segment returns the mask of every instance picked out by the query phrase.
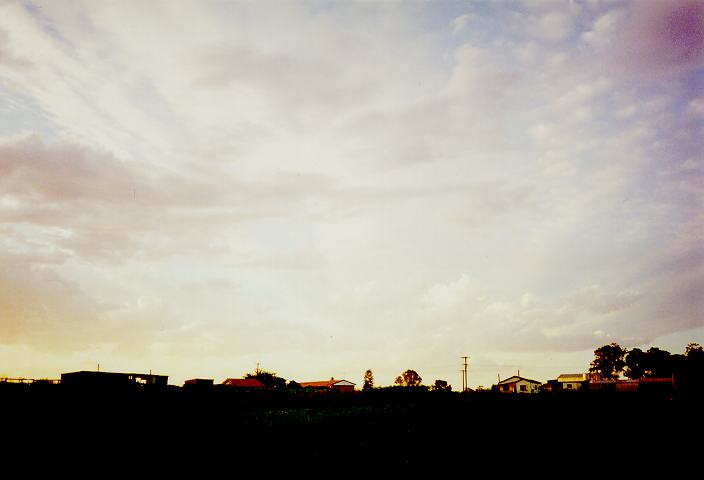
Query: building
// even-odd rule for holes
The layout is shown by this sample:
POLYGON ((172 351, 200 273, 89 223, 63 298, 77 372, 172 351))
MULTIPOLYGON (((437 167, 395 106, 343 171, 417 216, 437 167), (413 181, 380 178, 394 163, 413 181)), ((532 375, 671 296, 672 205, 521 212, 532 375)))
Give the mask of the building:
POLYGON ((350 392, 354 391, 356 384, 352 382, 345 380, 335 380, 334 377, 329 380, 325 381, 308 382, 300 383, 300 387, 304 388, 316 390, 331 390, 343 392, 350 392))
POLYGON ((576 373, 574 374, 561 374, 557 379, 557 388, 561 390, 572 391, 577 391, 587 386, 590 381, 591 377, 590 373, 576 373))
POLYGON ((498 392, 505 393, 536 393, 540 392, 541 382, 540 382, 515 375, 497 383, 498 392))
POLYGON ((189 379, 184 382, 184 387, 206 388, 211 387, 215 384, 213 379, 207 379, 195 378, 193 379, 189 379))
POLYGON ((260 383, 262 382, 257 379, 253 378, 245 378, 241 379, 237 378, 228 378, 222 382, 222 385, 238 388, 264 388, 264 384, 260 383))
POLYGON ((167 386, 169 376, 138 373, 122 373, 91 371, 78 371, 78 372, 61 373, 61 385, 76 387, 105 388, 114 388, 140 386, 167 386))

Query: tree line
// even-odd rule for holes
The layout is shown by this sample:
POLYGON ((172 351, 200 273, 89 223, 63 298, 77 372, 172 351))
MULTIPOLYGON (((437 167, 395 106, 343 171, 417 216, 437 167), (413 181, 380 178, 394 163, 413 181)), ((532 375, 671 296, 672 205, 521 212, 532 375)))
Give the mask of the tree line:
POLYGON ((656 347, 652 347, 645 351, 639 348, 627 349, 615 342, 598 348, 594 352, 595 358, 590 365, 589 372, 599 374, 603 379, 612 380, 619 378, 621 374, 630 379, 655 378, 665 378, 670 377, 686 386, 693 386, 704 379, 704 348, 697 343, 688 343, 683 354, 674 354, 656 347))
MULTIPOLYGON (((254 372, 248 373, 243 378, 252 379, 258 379, 267 389, 284 390, 297 390, 301 388, 300 384, 293 380, 288 381, 284 378, 280 377, 276 373, 257 368, 254 372)), ((445 380, 435 380, 434 384, 430 386, 426 386, 422 385, 422 377, 414 370, 408 369, 395 379, 394 386, 401 387, 416 387, 428 389, 434 391, 452 391, 452 386, 445 380)), ((374 388, 374 379, 372 370, 369 369, 364 373, 362 391, 367 391, 374 388)))

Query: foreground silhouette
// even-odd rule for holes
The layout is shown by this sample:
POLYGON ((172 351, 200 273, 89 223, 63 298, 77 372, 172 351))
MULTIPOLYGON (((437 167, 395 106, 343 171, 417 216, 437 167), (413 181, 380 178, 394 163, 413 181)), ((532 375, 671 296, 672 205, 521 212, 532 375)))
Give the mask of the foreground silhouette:
POLYGON ((507 456, 516 461, 538 462, 576 453, 625 456, 644 460, 654 453, 674 465, 687 466, 683 453, 698 445, 686 435, 703 427, 699 397, 583 392, 576 394, 503 395, 497 392, 462 393, 416 387, 374 388, 361 392, 250 389, 245 391, 221 385, 199 388, 147 385, 131 388, 84 388, 62 385, 0 384, 0 404, 4 413, 3 432, 17 445, 31 445, 33 453, 66 450, 83 455, 100 453, 162 455, 169 459, 224 458, 231 462, 251 462, 280 465, 303 462, 330 466, 363 458, 370 465, 409 467, 420 462, 452 462, 460 456, 476 464, 507 456))

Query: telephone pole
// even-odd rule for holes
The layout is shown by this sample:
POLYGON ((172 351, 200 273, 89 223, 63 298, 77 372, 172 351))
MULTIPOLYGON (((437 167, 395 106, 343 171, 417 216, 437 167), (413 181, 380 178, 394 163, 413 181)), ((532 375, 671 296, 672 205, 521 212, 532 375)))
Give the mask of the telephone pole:
POLYGON ((464 360, 462 374, 463 374, 462 379, 462 392, 466 392, 468 388, 468 379, 467 374, 468 362, 469 356, 463 356, 459 358, 461 358, 464 360))

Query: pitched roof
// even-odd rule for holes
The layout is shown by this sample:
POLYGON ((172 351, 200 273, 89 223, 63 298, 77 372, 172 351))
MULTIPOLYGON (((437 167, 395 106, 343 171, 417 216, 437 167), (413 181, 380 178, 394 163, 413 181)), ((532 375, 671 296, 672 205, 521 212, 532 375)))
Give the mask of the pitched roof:
POLYGON ((333 385, 338 386, 355 386, 356 384, 347 380, 343 380, 336 380, 333 385))
POLYGON ((522 380, 525 381, 538 384, 543 384, 540 382, 515 375, 499 382, 498 385, 508 384, 513 383, 515 383, 522 380))
POLYGON ((327 388, 331 387, 332 384, 330 380, 326 381, 304 382, 300 383, 301 388, 302 387, 327 388))
POLYGON ((332 378, 329 380, 324 381, 304 382, 300 383, 300 386, 304 388, 306 387, 317 388, 331 388, 335 385, 340 383, 345 382, 354 386, 355 384, 346 380, 339 380, 332 378))
POLYGON ((254 388, 260 388, 265 386, 257 379, 252 378, 244 379, 233 378, 229 378, 223 381, 223 385, 231 386, 235 387, 254 388))

